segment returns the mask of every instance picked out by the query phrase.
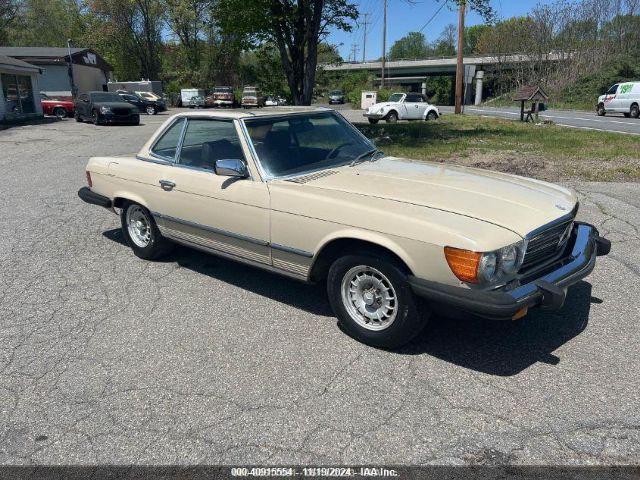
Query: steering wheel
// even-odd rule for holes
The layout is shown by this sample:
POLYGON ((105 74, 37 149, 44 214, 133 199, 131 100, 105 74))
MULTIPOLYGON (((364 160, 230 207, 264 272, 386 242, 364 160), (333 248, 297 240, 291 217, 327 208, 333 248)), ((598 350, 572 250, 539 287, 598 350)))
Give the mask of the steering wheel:
POLYGON ((337 146, 330 151, 325 158, 325 160, 332 158, 334 158, 335 154, 342 148, 344 147, 353 144, 350 142, 345 142, 337 146))

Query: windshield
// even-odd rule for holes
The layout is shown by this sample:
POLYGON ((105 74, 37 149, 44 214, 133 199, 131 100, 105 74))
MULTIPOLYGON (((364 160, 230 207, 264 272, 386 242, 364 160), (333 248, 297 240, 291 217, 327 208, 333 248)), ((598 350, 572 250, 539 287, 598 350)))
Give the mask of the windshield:
POLYGON ((342 92, 338 90, 337 90, 330 92, 330 95, 342 95, 342 92))
POLYGON ((231 93, 232 91, 233 90, 229 87, 217 87, 215 88, 214 89, 214 93, 231 93))
POLYGON ((399 93, 394 93, 389 97, 388 102, 400 102, 402 99, 404 95, 405 94, 399 93))
POLYGON ((373 144, 367 140, 350 124, 341 117, 332 112, 321 112, 282 117, 246 119, 244 122, 263 169, 268 176, 273 177, 301 174, 315 170, 329 168, 350 163, 358 157, 374 148, 373 144))
POLYGON ((90 94, 92 101, 97 102, 123 102, 122 98, 116 93, 108 93, 94 93, 90 94))

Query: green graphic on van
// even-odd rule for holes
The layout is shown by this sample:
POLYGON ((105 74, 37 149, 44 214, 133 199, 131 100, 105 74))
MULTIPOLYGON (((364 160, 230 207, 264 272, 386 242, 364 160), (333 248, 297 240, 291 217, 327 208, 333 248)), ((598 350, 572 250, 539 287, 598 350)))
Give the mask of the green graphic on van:
POLYGON ((626 84, 621 86, 619 94, 625 94, 631 92, 633 85, 634 84, 626 84))

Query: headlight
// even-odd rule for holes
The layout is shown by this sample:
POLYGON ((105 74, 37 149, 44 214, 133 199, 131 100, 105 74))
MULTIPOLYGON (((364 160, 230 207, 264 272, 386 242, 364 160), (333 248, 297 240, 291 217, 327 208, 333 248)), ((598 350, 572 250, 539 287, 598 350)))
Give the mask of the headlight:
POLYGON ((444 250, 446 259, 452 271, 456 277, 462 281, 469 283, 491 284, 496 283, 506 277, 510 277, 516 273, 522 264, 524 250, 522 241, 502 248, 498 250, 489 252, 475 252, 446 246, 444 250))
POLYGON ((100 108, 100 112, 104 114, 111 113, 111 108, 109 107, 103 106, 100 108))

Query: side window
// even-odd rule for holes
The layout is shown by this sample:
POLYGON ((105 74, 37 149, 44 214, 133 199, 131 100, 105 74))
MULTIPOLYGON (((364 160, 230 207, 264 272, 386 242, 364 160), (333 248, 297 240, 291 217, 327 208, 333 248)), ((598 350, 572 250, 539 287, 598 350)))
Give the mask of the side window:
POLYGON ((169 160, 174 160, 185 120, 183 117, 170 126, 153 146, 150 151, 156 155, 169 160))
POLYGON ((618 88, 618 84, 612 86, 607 93, 607 95, 611 95, 616 94, 618 88))
POLYGON ((244 161, 244 157, 241 146, 233 121, 200 119, 189 119, 187 126, 180 153, 179 164, 187 166, 205 169, 213 171, 215 162, 220 159, 240 159, 244 161))
POLYGON ((407 102, 423 102, 421 95, 415 94, 407 94, 406 101, 407 102))

